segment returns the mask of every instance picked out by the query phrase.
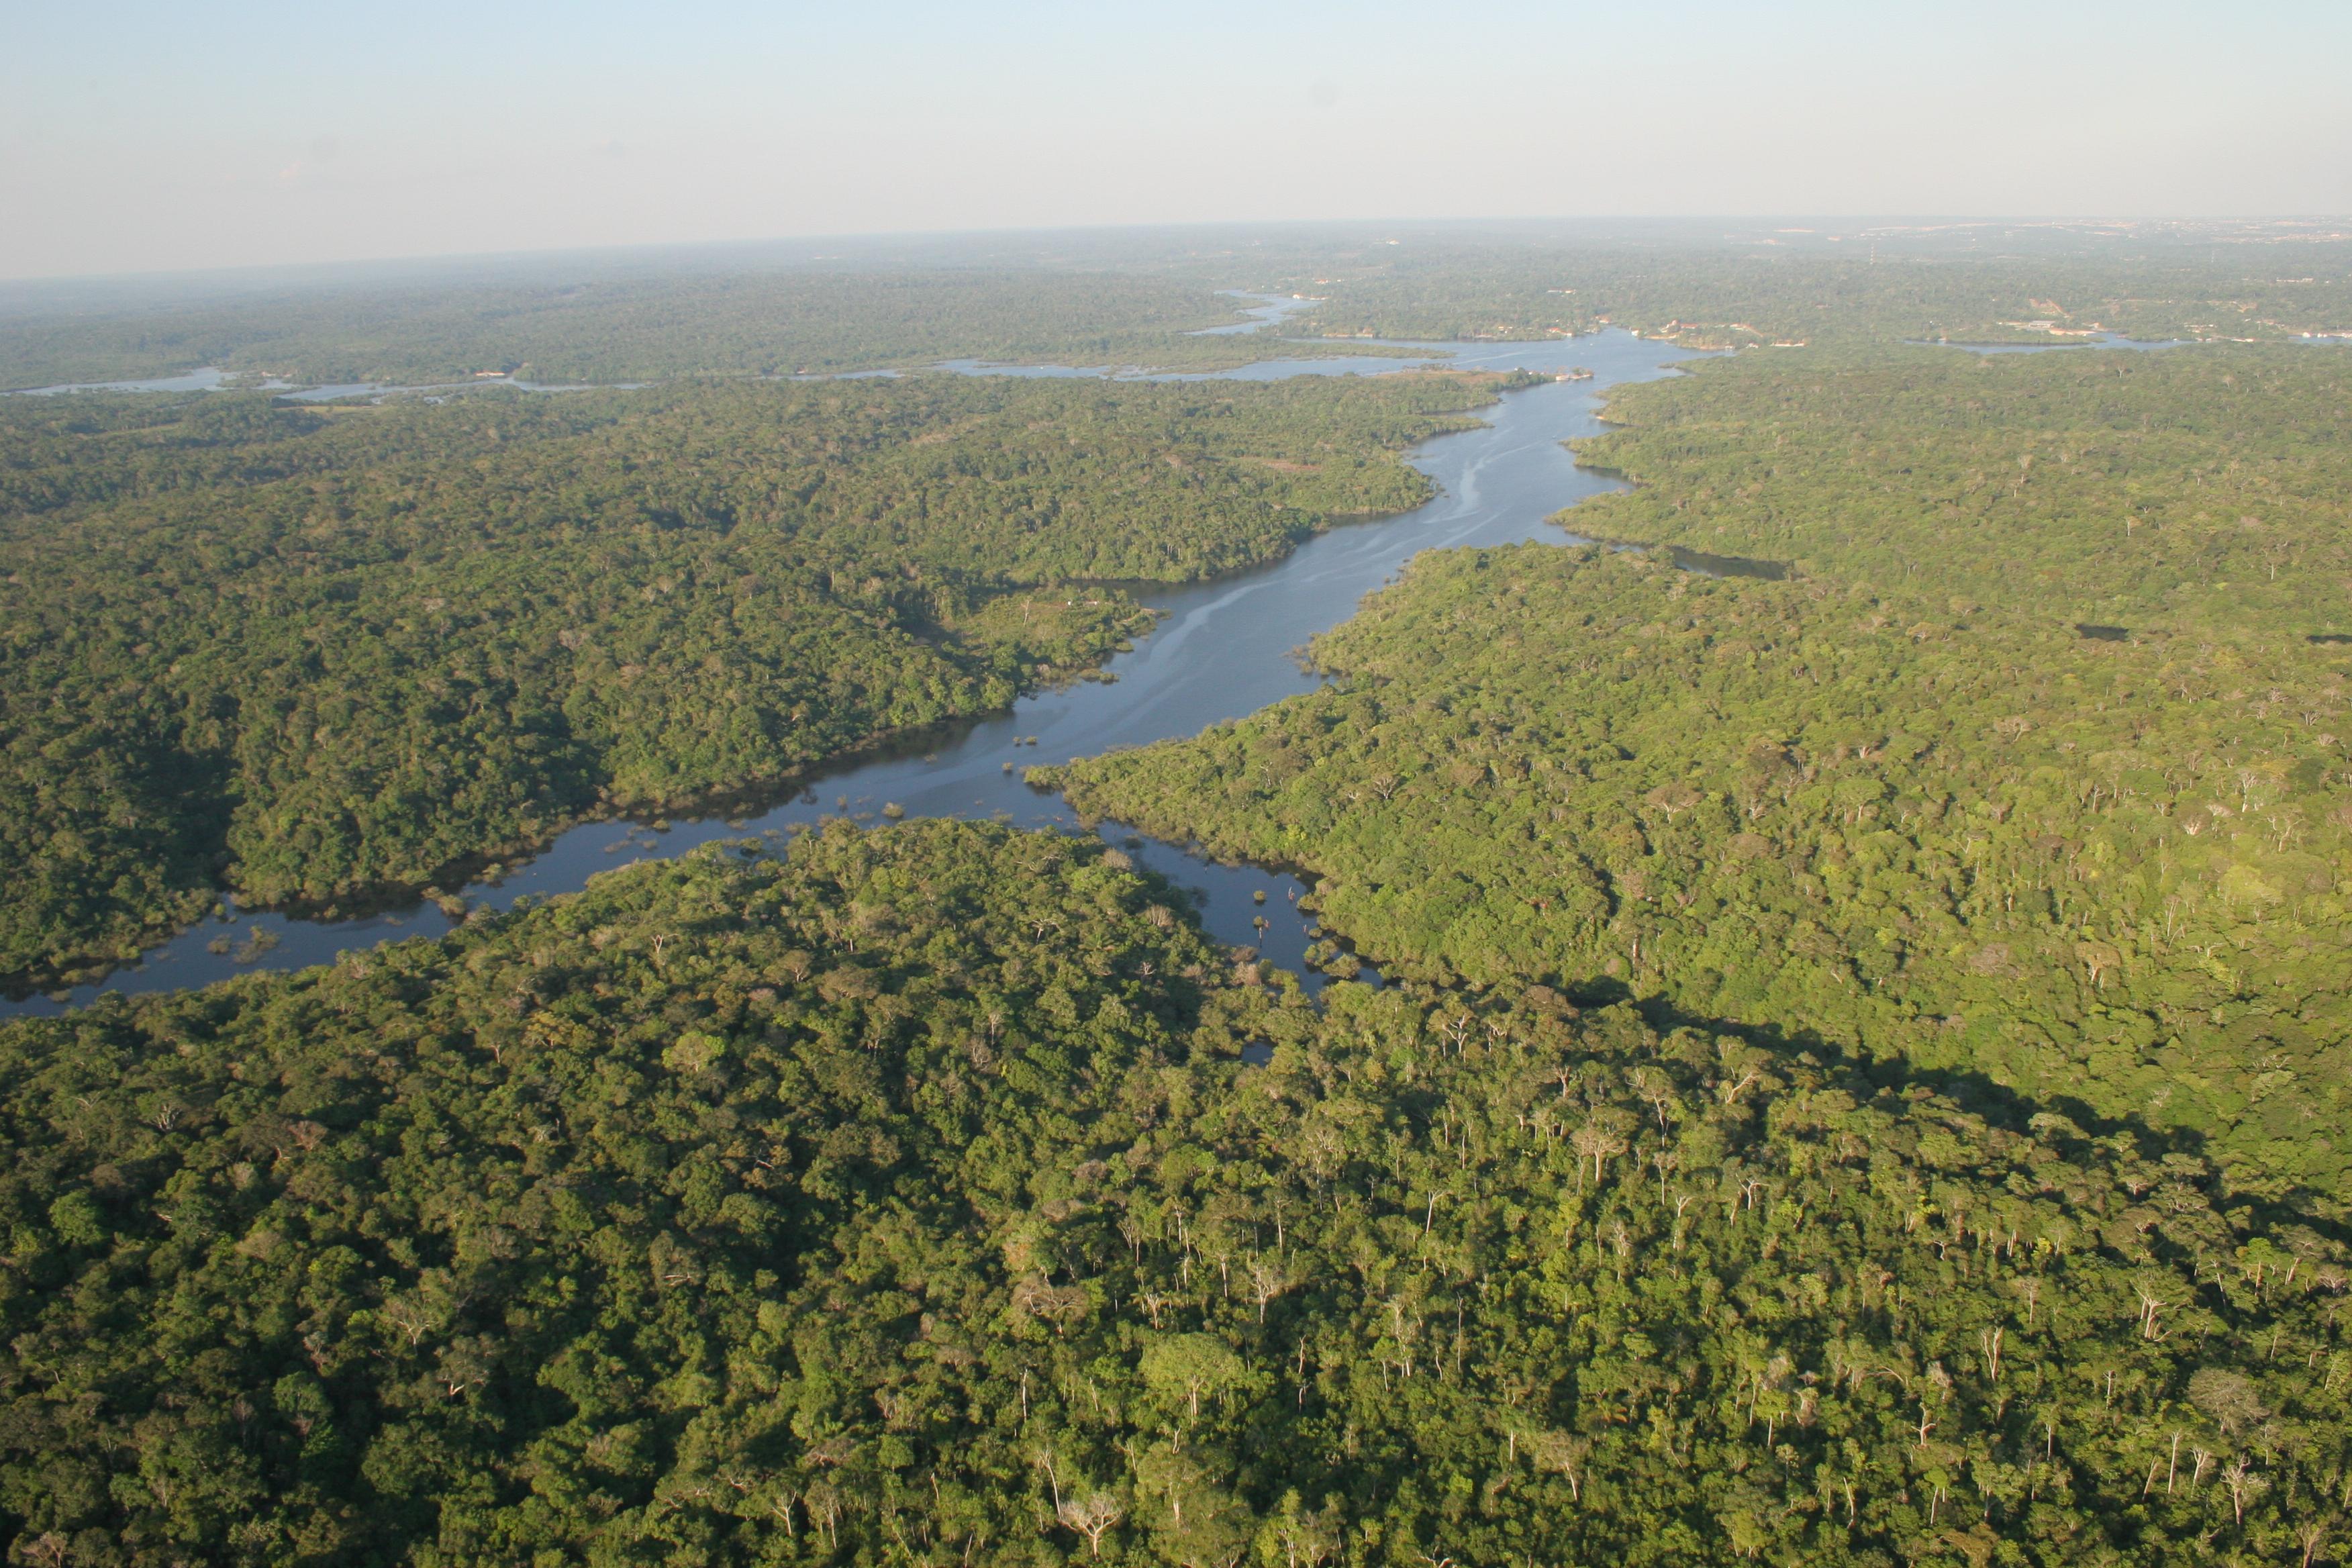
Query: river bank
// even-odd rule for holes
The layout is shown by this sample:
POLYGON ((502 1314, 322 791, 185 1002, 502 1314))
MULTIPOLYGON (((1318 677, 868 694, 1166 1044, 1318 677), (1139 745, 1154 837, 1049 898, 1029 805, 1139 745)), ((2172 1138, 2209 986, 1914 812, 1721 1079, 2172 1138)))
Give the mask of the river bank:
MULTIPOLYGON (((1579 542, 1549 521, 1565 506, 1625 487, 1617 479, 1578 468, 1563 442, 1599 433, 1599 396, 1612 386, 1673 374, 1673 364, 1701 356, 1615 332, 1566 342, 1393 344, 1394 357, 1260 363, 1234 371, 1169 379, 1274 379, 1289 374, 1375 374, 1444 363, 1448 370, 1559 374, 1572 360, 1596 371, 1591 381, 1541 383, 1505 394, 1480 428, 1433 438, 1409 458, 1438 486, 1436 498, 1411 512, 1324 531, 1275 564, 1240 575, 1139 595, 1160 625, 1105 667, 1101 679, 1024 696, 1007 711, 863 753, 820 771, 763 810, 735 802, 709 816, 591 821, 566 831, 535 857, 467 885, 350 919, 330 921, 236 909, 184 932, 95 984, 0 1005, 0 1016, 54 1013, 114 992, 146 992, 206 984, 244 973, 310 966, 387 940, 444 934, 470 911, 576 891, 598 872, 720 839, 772 835, 779 841, 833 816, 875 824, 922 815, 994 819, 1024 827, 1082 830, 1068 805, 1020 781, 1022 767, 1191 734, 1317 686, 1294 650, 1346 618, 1420 550, 1538 542, 1579 542)), ((1259 948, 1268 962, 1303 970, 1313 921, 1298 879, 1268 870, 1225 866, 1108 822, 1097 830, 1143 865, 1200 893, 1202 921, 1220 941, 1259 948)), ((973 367, 967 374, 1095 374, 1084 369, 973 367)))

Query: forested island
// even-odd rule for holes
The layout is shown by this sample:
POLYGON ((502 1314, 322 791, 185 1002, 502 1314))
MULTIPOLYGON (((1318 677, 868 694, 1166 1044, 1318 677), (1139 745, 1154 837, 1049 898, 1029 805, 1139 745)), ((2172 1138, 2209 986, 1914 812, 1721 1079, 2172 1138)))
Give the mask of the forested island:
MULTIPOLYGON (((667 363, 657 385, 295 405, 258 392, 0 398, 0 984, 54 986, 134 953, 226 892, 321 912, 528 852, 562 824, 794 789, 825 758, 1079 679, 1151 629, 1135 589, 1304 565, 1333 526, 1416 506, 1412 442, 1527 439, 1510 398, 1584 398, 1549 384, 1588 355, 1545 342, 1506 375, 1426 373, 1271 381, 758 376, 958 353, 1092 360, 1211 324, 1219 287, 1328 293, 1307 331, 1547 340, 1603 317, 1688 342, 1747 345, 1689 374, 1612 387, 1578 460, 1631 481, 1555 518, 1558 542, 1427 551, 1307 652, 1320 688, 1199 734, 1030 774, 1075 809, 1307 883, 1319 973, 1221 940, 1146 842, 995 823, 841 817, 595 878, 336 962, 0 1021, 0 1519, 10 1561, 41 1565, 2321 1563, 2352 1542, 2352 631, 2344 593, 2347 403, 2342 350, 2204 342, 1984 356, 1907 340, 2288 333, 2278 289, 2325 312, 2337 252, 2294 226, 2240 226, 2232 245, 2295 246, 2317 281, 2232 279, 2216 240, 1889 232, 1875 260, 1795 230, 1250 238, 1225 247, 1073 247, 1064 272, 924 271, 904 257, 837 288, 842 310, 768 314, 772 275, 626 279, 579 314, 358 292, 247 302, 238 342, 303 345, 311 369, 421 374, 544 329, 589 378, 667 363), (2187 331, 2220 300, 2263 332, 2187 331)), ((0 329, 47 366, 148 353, 118 316, 0 329)))

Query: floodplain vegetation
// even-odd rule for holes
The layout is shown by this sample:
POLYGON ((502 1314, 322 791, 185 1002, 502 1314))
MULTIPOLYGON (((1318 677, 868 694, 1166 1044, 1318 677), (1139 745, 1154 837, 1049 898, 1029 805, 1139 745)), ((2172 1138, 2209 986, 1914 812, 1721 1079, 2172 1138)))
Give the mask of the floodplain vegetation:
POLYGON ((0 402, 0 846, 12 873, 0 895, 0 985, 20 990, 122 959, 231 889, 247 902, 328 906, 524 851, 580 816, 760 789, 876 736, 999 708, 1027 685, 1080 675, 1148 621, 1114 582, 1192 580, 1268 561, 1335 520, 1411 508, 1429 492, 1401 450, 1492 398, 1497 379, 1438 375, 1172 384, 932 376, 841 383, 692 383, 635 391, 300 408, 257 394, 14 398, 0 402))
POLYGON ((2344 1236, 2326 1215, 2239 1188, 2210 1161, 1979 1087, 1943 1089, 1513 981, 1476 992, 1339 984, 1311 1005, 1290 980, 1203 941, 1177 892, 1094 842, 936 821, 866 833, 835 823, 777 854, 746 844, 600 877, 583 894, 321 966, 0 1028, 6 1268, 0 1270, 0 1496, 20 1562, 69 1563, 1109 1563, 2319 1562, 2336 1552, 2352 1462, 2352 1351, 2343 1344, 2344 1236))

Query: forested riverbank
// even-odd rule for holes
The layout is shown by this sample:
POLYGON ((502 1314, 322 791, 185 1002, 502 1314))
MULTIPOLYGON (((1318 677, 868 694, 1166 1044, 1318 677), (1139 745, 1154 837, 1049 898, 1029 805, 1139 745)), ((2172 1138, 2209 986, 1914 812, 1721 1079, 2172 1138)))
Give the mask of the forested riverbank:
POLYGON ((10 400, 0 407, 9 460, 0 479, 5 734, 0 842, 22 871, 0 903, 0 974, 19 987, 124 956, 231 887, 247 901, 327 903, 524 850, 579 815, 767 786, 876 735, 1000 707, 1027 685, 1082 673, 1147 621, 1108 583, 1205 578, 1274 558, 1335 518, 1408 509, 1429 492, 1400 452, 1495 395, 1496 379, 1434 376, 1179 386, 929 376, 850 384, 705 384, 549 399, 513 395, 341 410, 292 409, 257 395, 10 400))
POLYGON ((2347 1007, 2347 659, 2307 637, 2332 612, 2321 563, 2344 547, 2326 490, 2333 447, 2300 424, 2336 417, 2329 358, 2197 355, 2000 363, 1914 353, 1900 363, 1726 363, 1612 401, 1629 428, 1586 448, 1644 481, 1576 511, 1576 527, 1707 550, 1797 557, 1804 581, 1705 580, 1641 558, 1541 549, 1430 556, 1314 651, 1339 684, 1199 738, 1049 773, 1082 805, 1223 855, 1308 867, 1327 921, 1387 973, 1620 989, 1675 1012, 1916 1067, 1980 1073, 2030 1095, 2189 1134, 2244 1181, 2343 1189, 2347 1007), (2081 636, 2073 623, 2093 604, 2134 628, 2124 642, 2081 636), (2061 391, 2082 397, 2098 420, 2061 419, 2061 391), (2017 446, 1998 489, 1984 454, 2017 446))

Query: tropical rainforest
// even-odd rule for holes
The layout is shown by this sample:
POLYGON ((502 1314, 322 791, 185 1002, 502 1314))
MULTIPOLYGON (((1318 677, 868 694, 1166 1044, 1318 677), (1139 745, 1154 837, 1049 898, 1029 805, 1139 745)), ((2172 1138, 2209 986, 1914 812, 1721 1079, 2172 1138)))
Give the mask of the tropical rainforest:
POLYGON ((1147 618, 1106 581, 1183 581, 1269 560, 1336 517, 1408 509, 1428 492, 1399 450, 1494 395, 1495 377, 1304 378, 1276 384, 1102 384, 938 375, 844 383, 713 383, 551 397, 512 392, 309 409, 239 394, 6 399, 0 416, 0 849, 13 871, 0 898, 0 984, 22 986, 130 954, 230 888, 250 901, 327 904, 527 847, 581 814, 761 788, 876 735, 1000 707, 1027 684, 1084 673, 1147 618))
POLYGON ((2343 1345, 2344 1237, 2333 1220, 2127 1128, 2104 1132, 1986 1085, 1943 1088, 1530 985, 1329 987, 1323 1001, 1202 941, 1177 894, 1096 842, 933 821, 868 833, 839 823, 773 857, 753 844, 605 877, 582 895, 319 969, 95 1007, 0 1031, 0 1101, 16 1159, 0 1179, 11 1256, 1 1276, 0 1494, 24 1561, 103 1563, 1625 1562, 2306 1562, 2332 1547, 2352 1463, 2352 1352, 2343 1345))
POLYGON ((1572 513, 1577 530, 1661 546, 1649 553, 1549 548, 1431 555, 1314 652, 1336 684, 1192 741, 1078 763, 1060 776, 1082 805, 1232 855, 1308 867, 1328 920, 1373 962, 1439 979, 1600 980, 1681 1011, 1916 1065, 1970 1069, 2037 1096, 2195 1131, 2245 1177, 2345 1190, 2352 1147, 2341 1131, 2352 1056, 2349 654, 2342 639, 2347 395, 2337 358, 2303 349, 1976 357, 1948 350, 1802 363, 1744 356, 1612 397, 1617 431, 1584 451, 1643 482, 1572 513), (1675 548, 1727 570, 1718 577, 1674 569, 1675 548))
POLYGON ((0 361, 39 381, 187 365, 425 378, 478 364, 655 386, 289 404, 255 391, 0 399, 0 982, 19 995, 117 963, 225 894, 326 912, 527 852, 567 822, 791 788, 824 758, 1093 672, 1151 621, 1122 584, 1195 581, 1273 562, 1318 531, 1430 496, 1402 455, 1522 383, 1453 374, 1158 384, 926 374, 790 382, 770 373, 983 356, 1240 363, 1264 342, 1180 335, 1232 316, 1213 287, 1315 289, 1318 332, 1561 336, 1612 321, 1743 351, 1607 395, 1608 430, 1576 454, 1630 485, 1560 515, 1559 542, 1426 552, 1307 651, 1320 688, 1199 735, 1033 771, 1084 813, 1302 878, 1318 939, 1303 975, 1207 934, 1196 897, 1099 837, 927 819, 738 838, 313 967, 16 1012, 0 1028, 0 1541, 12 1565, 1126 1565, 1284 1568, 2329 1563, 2352 1542, 2352 799, 2347 378, 2339 350, 2277 342, 1988 356, 1907 339, 2286 335, 2338 323, 2335 242, 2284 224, 2117 237, 2064 228, 1686 235, 1202 238, 1049 268, 608 278, 585 291, 310 293, 0 325, 0 361))

